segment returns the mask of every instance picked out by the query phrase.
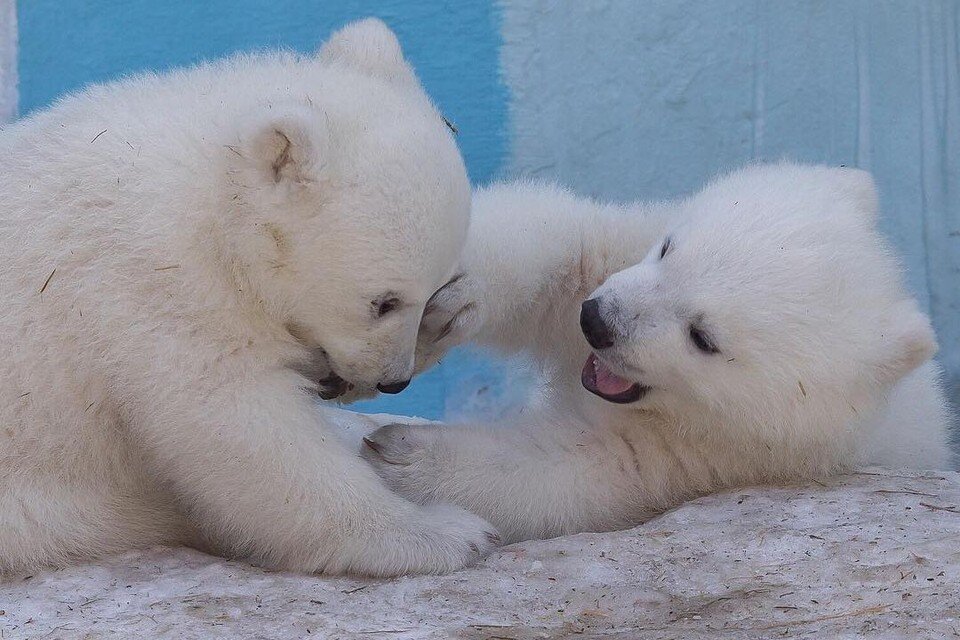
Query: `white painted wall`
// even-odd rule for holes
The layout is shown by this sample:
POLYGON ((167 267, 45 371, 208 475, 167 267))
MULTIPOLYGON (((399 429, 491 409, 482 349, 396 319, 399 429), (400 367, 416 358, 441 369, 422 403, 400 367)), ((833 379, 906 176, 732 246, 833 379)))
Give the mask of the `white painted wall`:
POLYGON ((18 82, 17 67, 17 35, 16 0, 0 0, 0 122, 5 122, 15 117, 17 113, 18 97, 17 86, 18 82))

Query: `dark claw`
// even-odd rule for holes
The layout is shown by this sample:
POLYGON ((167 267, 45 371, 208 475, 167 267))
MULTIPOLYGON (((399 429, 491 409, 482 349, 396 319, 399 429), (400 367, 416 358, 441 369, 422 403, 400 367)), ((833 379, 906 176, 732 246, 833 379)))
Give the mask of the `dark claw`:
POLYGON ((399 466, 409 466, 409 463, 399 462, 389 459, 385 453, 382 445, 371 439, 363 436, 362 442, 379 456, 382 461, 390 465, 399 466))
POLYGON ((451 332, 457 319, 464 313, 476 305, 472 302, 465 305, 444 325, 439 333, 434 337, 432 342, 435 343, 439 342, 448 336, 451 332))
POLYGON ((461 272, 452 277, 449 281, 432 294, 431 298, 427 301, 424 312, 424 316, 433 311, 433 304, 437 296, 443 291, 460 280, 465 274, 461 272))
POLYGON ((382 449, 380 445, 374 441, 366 437, 363 437, 362 440, 365 445, 378 454, 382 456, 383 454, 382 449))

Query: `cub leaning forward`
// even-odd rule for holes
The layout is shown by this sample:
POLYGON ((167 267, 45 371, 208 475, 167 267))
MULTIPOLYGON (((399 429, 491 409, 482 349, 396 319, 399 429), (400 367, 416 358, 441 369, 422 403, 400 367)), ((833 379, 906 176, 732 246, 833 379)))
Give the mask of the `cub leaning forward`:
POLYGON ((932 354, 936 343, 927 319, 905 291, 899 268, 876 227, 877 201, 871 177, 862 171, 785 165, 748 168, 717 180, 694 196, 680 201, 626 208, 579 199, 553 187, 503 184, 477 194, 461 274, 428 303, 420 340, 421 367, 430 364, 451 344, 471 338, 506 350, 531 352, 549 375, 548 393, 512 419, 512 429, 387 426, 370 436, 364 453, 398 492, 420 502, 451 500, 491 520, 509 541, 631 526, 690 497, 733 486, 800 479, 845 470, 863 462, 934 469, 948 465, 947 415, 932 354))
POLYGON ((335 34, 317 56, 249 55, 162 76, 141 76, 74 95, 0 133, 0 340, 2 344, 0 423, 0 572, 27 570, 155 544, 194 544, 288 569, 384 575, 453 570, 477 559, 498 540, 492 526, 457 507, 418 507, 394 495, 337 435, 314 403, 319 383, 398 391, 412 375, 418 323, 427 298, 451 276, 469 224, 469 185, 456 144, 403 57, 395 36, 380 22, 368 19, 335 34))

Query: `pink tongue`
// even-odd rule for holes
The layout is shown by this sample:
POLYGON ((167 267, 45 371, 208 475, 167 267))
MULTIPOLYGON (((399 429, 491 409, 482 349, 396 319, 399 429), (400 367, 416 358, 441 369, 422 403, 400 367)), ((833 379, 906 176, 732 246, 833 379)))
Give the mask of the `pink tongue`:
POLYGON ((612 396, 627 392, 635 383, 618 376, 612 372, 592 353, 589 361, 592 365, 595 373, 595 382, 597 390, 605 395, 612 396))

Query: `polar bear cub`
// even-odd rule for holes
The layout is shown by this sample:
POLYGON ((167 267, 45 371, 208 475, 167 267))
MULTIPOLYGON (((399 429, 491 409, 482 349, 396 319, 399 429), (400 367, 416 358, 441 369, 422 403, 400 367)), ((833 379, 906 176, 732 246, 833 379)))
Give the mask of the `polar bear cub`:
POLYGON ((927 319, 906 292, 897 263, 876 228, 877 200, 871 177, 860 170, 786 165, 749 167, 716 181, 691 198, 655 205, 611 206, 578 199, 554 187, 523 184, 497 186, 475 195, 474 216, 460 274, 429 302, 419 345, 424 367, 455 342, 470 338, 506 350, 531 352, 549 374, 548 390, 514 419, 513 428, 386 426, 368 437, 362 451, 398 493, 421 503, 452 501, 489 519, 509 541, 630 526, 691 497, 731 486, 808 478, 852 468, 862 462, 932 468, 948 465, 947 416, 934 362, 935 339, 927 319))
POLYGON ((338 31, 316 56, 248 55, 159 76, 146 75, 86 90, 8 128, 0 136, 4 169, 0 176, 0 338, 4 347, 0 412, 0 572, 28 570, 156 544, 186 543, 295 570, 387 575, 454 570, 475 560, 497 543, 495 528, 459 507, 419 507, 394 495, 336 434, 329 412, 317 414, 315 397, 340 395, 354 385, 398 392, 413 373, 416 338, 424 304, 451 276, 466 236, 471 195, 464 167, 450 132, 404 59, 395 36, 378 20, 366 20, 338 31))

